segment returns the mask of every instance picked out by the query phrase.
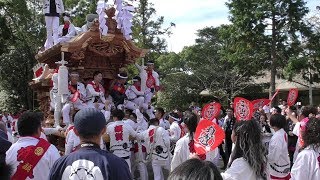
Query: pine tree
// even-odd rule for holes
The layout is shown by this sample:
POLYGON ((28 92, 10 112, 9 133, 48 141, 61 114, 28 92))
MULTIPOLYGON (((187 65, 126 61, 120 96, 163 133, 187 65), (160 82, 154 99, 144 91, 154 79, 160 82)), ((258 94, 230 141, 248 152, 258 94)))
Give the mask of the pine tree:
POLYGON ((151 59, 155 60, 162 53, 167 52, 167 44, 164 38, 165 35, 170 35, 170 28, 176 24, 171 23, 170 27, 164 28, 162 27, 164 22, 164 18, 165 17, 161 16, 155 19, 153 18, 156 14, 156 10, 154 9, 153 4, 146 0, 140 0, 139 5, 134 15, 133 22, 133 38, 135 43, 141 48, 150 49, 150 53, 145 59, 151 59))
POLYGON ((269 95, 272 96, 275 91, 275 79, 278 69, 284 67, 292 56, 298 55, 299 47, 301 43, 301 37, 308 28, 304 22, 303 19, 308 12, 305 1, 301 0, 291 1, 293 0, 245 0, 230 0, 227 4, 231 13, 230 20, 235 28, 234 35, 237 48, 233 49, 235 54, 248 59, 235 59, 235 61, 241 61, 248 60, 253 61, 259 66, 254 68, 257 70, 269 69, 271 74, 269 95))
POLYGON ((42 7, 42 2, 34 1, 29 1, 12 0, 10 1, 4 1, 0 3, 0 7, 1 21, 0 25, 1 29, 0 32, 1 43, 6 46, 1 47, 0 58, 0 109, 2 110, 15 111, 23 107, 23 108, 32 109, 32 99, 33 101, 32 91, 27 83, 32 79, 33 73, 32 68, 36 63, 34 56, 37 52, 39 47, 41 47, 45 38, 45 33, 44 26, 42 23, 44 19, 41 11, 42 7))

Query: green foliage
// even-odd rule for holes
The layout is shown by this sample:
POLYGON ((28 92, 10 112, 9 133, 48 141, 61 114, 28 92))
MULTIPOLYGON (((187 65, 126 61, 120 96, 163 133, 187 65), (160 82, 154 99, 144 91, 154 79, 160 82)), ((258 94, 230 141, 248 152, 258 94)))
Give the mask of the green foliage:
POLYGON ((178 73, 167 74, 165 78, 163 79, 162 83, 165 87, 164 91, 159 93, 157 101, 157 106, 160 106, 166 108, 167 110, 171 110, 175 108, 175 107, 186 108, 189 106, 189 102, 196 101, 198 101, 199 97, 199 93, 201 92, 200 88, 197 87, 196 81, 197 81, 194 77, 187 74, 183 72, 176 72, 178 73))
POLYGON ((234 62, 225 60, 224 54, 221 53, 223 49, 230 43, 225 39, 223 39, 223 33, 225 36, 227 26, 222 26, 217 28, 209 27, 199 30, 195 45, 184 48, 179 54, 171 53, 161 56, 156 60, 160 64, 159 69, 164 75, 163 83, 165 87, 165 91, 161 93, 159 103, 166 107, 171 108, 175 106, 185 107, 193 101, 200 101, 199 94, 201 91, 206 89, 210 91, 212 96, 217 97, 222 102, 230 101, 233 97, 241 93, 249 84, 248 82, 253 75, 239 69, 234 62))
POLYGON ((71 15, 73 24, 78 27, 82 27, 86 22, 86 15, 89 14, 96 14, 96 9, 98 0, 64 0, 64 4, 66 12, 69 12, 71 15))
POLYGON ((152 59, 156 59, 161 53, 165 53, 167 50, 167 43, 163 37, 170 34, 170 28, 175 25, 172 22, 170 27, 165 28, 162 27, 164 22, 164 18, 165 17, 161 16, 155 19, 156 10, 154 9, 153 4, 146 0, 139 0, 139 5, 135 13, 133 20, 133 29, 132 27, 133 35, 132 33, 133 39, 137 46, 141 48, 150 49, 150 52, 145 59, 147 60, 152 59))
MULTIPOLYGON (((225 49, 225 54, 230 54, 228 59, 235 62, 243 61, 245 59, 253 63, 246 69, 252 69, 257 72, 263 69, 270 69, 272 78, 276 76, 277 69, 280 69, 287 65, 290 59, 299 55, 301 51, 301 40, 303 36, 309 32, 309 27, 302 21, 308 12, 305 1, 301 0, 292 1, 290 0, 272 0, 268 1, 262 0, 249 0, 245 1, 239 0, 230 0, 227 4, 231 13, 230 20, 233 24, 232 33, 233 44, 230 49, 225 49)), ((273 79, 270 83, 270 94, 274 92, 275 88, 275 80, 273 79)))
MULTIPOLYGON (((0 38, 1 42, 0 49, 0 109, 14 111, 22 107, 32 109, 33 96, 32 92, 28 85, 33 75, 32 68, 36 63, 33 56, 37 53, 39 47, 43 46, 46 34, 44 22, 44 17, 42 11, 43 1, 34 1, 28 0, 24 1, 16 0, 6 0, 0 2, 0 38)), ((154 20, 155 10, 152 4, 146 0, 142 0, 134 19, 133 35, 136 43, 143 48, 151 49, 151 53, 147 56, 152 59, 156 57, 161 53, 166 52, 166 43, 163 36, 170 33, 169 28, 162 28, 164 18, 160 17, 154 20)), ((65 10, 71 14, 73 23, 80 28, 84 24, 86 15, 90 13, 95 13, 98 0, 64 0, 65 10)), ((138 74, 137 69, 130 65, 128 69, 131 76, 138 74)))
POLYGON ((320 25, 319 21, 319 17, 315 16, 313 16, 309 18, 304 21, 311 27, 311 31, 305 34, 303 41, 301 45, 301 50, 299 55, 293 58, 291 58, 288 64, 285 68, 284 70, 286 77, 290 79, 294 77, 294 76, 298 74, 302 76, 305 80, 312 83, 313 82, 319 82, 319 78, 320 72, 319 68, 320 66, 320 33, 319 29, 320 25))
POLYGON ((1 19, 2 23, 0 25, 1 39, 5 47, 0 55, 0 89, 1 93, 0 102, 0 109, 4 109, 10 111, 15 111, 22 107, 30 109, 32 108, 32 100, 33 102, 32 92, 28 85, 28 83, 32 78, 33 73, 32 68, 35 63, 34 58, 34 54, 36 54, 38 48, 42 45, 45 35, 44 26, 40 23, 43 19, 42 15, 40 15, 42 3, 31 1, 25 1, 14 0, 10 1, 5 1, 0 4, 1 19))

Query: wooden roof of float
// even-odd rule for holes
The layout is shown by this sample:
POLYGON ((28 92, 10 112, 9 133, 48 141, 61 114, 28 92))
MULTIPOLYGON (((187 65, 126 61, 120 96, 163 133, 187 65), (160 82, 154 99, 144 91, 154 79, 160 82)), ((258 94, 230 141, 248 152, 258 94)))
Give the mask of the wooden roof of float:
POLYGON ((50 68, 55 68, 56 66, 55 62, 61 60, 61 52, 64 52, 65 60, 69 62, 67 66, 71 71, 75 70, 79 72, 83 79, 87 79, 92 77, 93 71, 99 70, 103 72, 103 78, 112 79, 119 70, 120 68, 133 63, 139 58, 145 56, 148 51, 147 49, 142 49, 135 46, 131 40, 126 40, 122 33, 117 27, 117 23, 113 18, 116 9, 112 8, 106 11, 108 16, 107 20, 108 32, 107 36, 101 37, 99 30, 99 22, 95 21, 89 31, 79 34, 74 38, 68 42, 62 44, 58 44, 47 50, 42 53, 37 54, 35 57, 38 62, 48 64, 50 68))
POLYGON ((61 60, 61 52, 64 52, 64 57, 68 64, 66 65, 70 71, 77 71, 80 75, 80 77, 83 81, 85 83, 92 78, 93 72, 98 70, 102 72, 105 86, 106 88, 112 80, 117 76, 121 68, 133 63, 139 58, 144 57, 149 50, 136 47, 131 40, 126 40, 122 33, 117 27, 117 23, 113 18, 115 14, 115 8, 111 8, 106 11, 107 16, 106 20, 108 28, 108 35, 101 37, 99 29, 99 22, 95 21, 88 32, 81 33, 66 43, 58 44, 47 50, 36 55, 35 58, 38 62, 48 64, 49 68, 51 69, 48 75, 42 79, 34 80, 28 83, 37 94, 37 99, 39 102, 39 107, 44 114, 50 125, 53 121, 53 116, 50 110, 50 104, 49 91, 52 86, 51 79, 53 70, 58 66, 54 63, 61 60))

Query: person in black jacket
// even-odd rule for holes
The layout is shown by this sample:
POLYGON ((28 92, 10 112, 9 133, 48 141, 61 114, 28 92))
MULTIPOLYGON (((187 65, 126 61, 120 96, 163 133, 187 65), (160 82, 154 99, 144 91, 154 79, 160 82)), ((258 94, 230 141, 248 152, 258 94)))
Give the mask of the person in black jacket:
POLYGON ((125 93, 126 90, 125 85, 128 77, 127 73, 122 72, 117 75, 117 78, 114 83, 111 84, 111 90, 110 94, 112 97, 116 108, 121 109, 118 106, 122 104, 122 105, 124 104, 124 100, 128 98, 127 97, 125 93))
POLYGON ((235 124, 236 120, 235 116, 234 118, 234 113, 232 108, 227 108, 226 112, 227 114, 227 116, 225 118, 223 127, 225 132, 225 148, 226 160, 228 161, 232 151, 232 143, 231 136, 234 124, 235 124))
POLYGON ((8 137, 6 131, 6 127, 4 123, 0 121, 0 157, 0 179, 3 180, 9 180, 12 172, 12 168, 6 164, 5 158, 6 156, 6 152, 10 147, 12 144, 12 143, 8 141, 8 137))
POLYGON ((120 180, 132 180, 128 165, 124 159, 118 157, 107 151, 102 150, 99 145, 102 135, 106 133, 105 119, 103 113, 96 109, 92 108, 88 108, 79 111, 75 116, 74 121, 75 133, 80 137, 81 145, 80 149, 66 156, 64 156, 57 160, 54 165, 50 172, 49 179, 53 180, 62 179, 89 179, 120 180))
POLYGON ((267 118, 266 114, 261 114, 259 118, 259 122, 262 129, 263 133, 271 133, 271 130, 269 125, 267 121, 268 118, 267 118))

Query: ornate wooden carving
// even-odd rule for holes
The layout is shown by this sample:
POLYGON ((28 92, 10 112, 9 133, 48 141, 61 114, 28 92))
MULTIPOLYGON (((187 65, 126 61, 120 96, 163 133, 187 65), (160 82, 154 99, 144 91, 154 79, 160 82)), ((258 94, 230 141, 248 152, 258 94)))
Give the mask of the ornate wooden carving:
POLYGON ((101 41, 103 42, 93 43, 88 46, 88 50, 93 52, 101 56, 105 57, 109 57, 117 55, 118 53, 122 53, 124 52, 124 48, 118 45, 111 44, 110 42, 105 42, 101 41))
POLYGON ((78 50, 80 51, 76 51, 72 53, 71 58, 71 59, 79 61, 85 58, 85 52, 82 50, 78 50))

